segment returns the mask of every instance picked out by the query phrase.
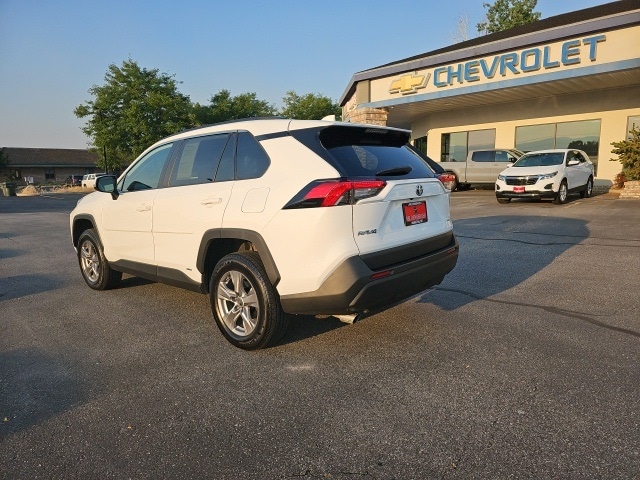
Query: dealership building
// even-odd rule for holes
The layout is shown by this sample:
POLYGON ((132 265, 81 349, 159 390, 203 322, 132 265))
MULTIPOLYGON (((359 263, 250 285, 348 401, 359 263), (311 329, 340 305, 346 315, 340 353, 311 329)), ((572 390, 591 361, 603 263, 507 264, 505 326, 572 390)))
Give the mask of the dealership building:
POLYGON ((436 161, 462 161, 470 150, 489 148, 515 148, 526 151, 554 148, 577 148, 585 151, 596 166, 596 185, 609 185, 621 168, 620 162, 610 162, 613 142, 625 139, 634 125, 640 127, 640 0, 622 0, 548 18, 531 24, 476 38, 444 48, 370 69, 354 74, 340 101, 345 121, 391 126, 411 130, 413 143, 436 161))

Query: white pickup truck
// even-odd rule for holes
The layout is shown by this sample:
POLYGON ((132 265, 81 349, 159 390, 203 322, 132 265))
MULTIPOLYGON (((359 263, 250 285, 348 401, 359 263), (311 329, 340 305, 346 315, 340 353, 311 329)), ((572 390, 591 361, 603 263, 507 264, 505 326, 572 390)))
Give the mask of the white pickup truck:
POLYGON ((491 185, 495 184, 498 174, 505 169, 508 163, 513 163, 525 153, 515 149, 484 149, 469 151, 466 161, 456 161, 440 162, 440 164, 446 171, 455 175, 456 181, 450 190, 463 190, 467 189, 473 184, 480 184, 491 185))

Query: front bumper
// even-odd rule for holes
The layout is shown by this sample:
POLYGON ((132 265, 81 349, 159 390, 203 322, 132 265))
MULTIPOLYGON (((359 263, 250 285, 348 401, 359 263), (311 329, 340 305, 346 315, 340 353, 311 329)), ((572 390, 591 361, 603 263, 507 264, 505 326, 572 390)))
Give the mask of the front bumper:
MULTIPOLYGON (((280 297, 283 311, 293 314, 325 315, 348 314, 380 309, 395 304, 442 282, 444 278, 456 265, 458 256, 459 246, 454 234, 450 232, 430 241, 430 244, 438 247, 434 250, 424 252, 424 242, 415 249, 422 250, 420 255, 391 265, 381 266, 376 264, 378 259, 359 256, 351 257, 341 264, 316 291, 284 296, 280 297), (382 274, 387 275, 377 279, 382 274)), ((404 258, 409 245, 385 253, 388 259, 397 254, 400 258, 404 258)))
POLYGON ((516 193, 512 191, 496 191, 496 196, 498 199, 503 198, 508 198, 512 199, 516 198, 539 199, 552 199, 556 197, 557 193, 550 191, 527 191, 520 193, 516 193))
POLYGON ((495 191, 497 199, 506 198, 511 199, 516 198, 539 199, 554 199, 557 195, 558 186, 554 180, 548 179, 542 179, 536 182, 525 183, 531 177, 511 177, 507 180, 519 182, 517 183, 508 184, 503 180, 498 179, 495 185, 495 191))

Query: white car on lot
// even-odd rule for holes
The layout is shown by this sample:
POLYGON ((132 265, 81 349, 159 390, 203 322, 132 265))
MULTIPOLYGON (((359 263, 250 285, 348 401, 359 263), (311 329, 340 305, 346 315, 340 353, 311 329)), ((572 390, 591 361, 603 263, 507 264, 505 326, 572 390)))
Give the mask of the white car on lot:
POLYGON ((578 192, 582 198, 591 196, 593 191, 594 167, 587 154, 581 150, 569 149, 555 149, 529 152, 499 174, 495 186, 496 197, 499 203, 507 203, 516 198, 535 198, 539 199, 548 198, 559 204, 565 203, 569 193, 578 192))
POLYGON ((86 174, 82 177, 82 181, 81 184, 83 188, 94 188, 95 186, 96 179, 98 176, 105 175, 105 173, 94 173, 90 174, 86 174))
POLYGON ((516 149, 486 149, 482 150, 470 150, 465 158, 451 158, 450 155, 448 161, 440 162, 440 166, 448 173, 453 174, 455 178, 451 186, 451 190, 467 190, 473 185, 491 185, 495 182, 496 176, 510 163, 514 162, 524 154, 516 149))
POLYGON ((103 290, 117 286, 123 272, 209 294, 213 315, 221 332, 234 346, 254 350, 274 343, 285 330, 289 314, 338 315, 349 322, 357 314, 383 309, 441 282, 457 263, 458 247, 450 215, 449 195, 422 156, 409 145, 410 131, 332 122, 273 119, 257 119, 209 126, 169 137, 148 148, 118 179, 110 175, 98 177, 95 192, 82 198, 70 215, 71 236, 84 280, 92 289, 103 290))

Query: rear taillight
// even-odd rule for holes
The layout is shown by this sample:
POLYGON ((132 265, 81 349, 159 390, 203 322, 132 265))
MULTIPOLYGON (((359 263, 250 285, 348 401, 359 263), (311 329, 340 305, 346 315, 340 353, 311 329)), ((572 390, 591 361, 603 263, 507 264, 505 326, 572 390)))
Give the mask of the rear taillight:
POLYGON ((356 181, 348 180, 320 180, 311 183, 304 188, 290 201, 285 205, 284 209, 325 207, 354 204, 358 201, 367 198, 375 196, 386 186, 386 182, 382 180, 360 180, 356 181))

